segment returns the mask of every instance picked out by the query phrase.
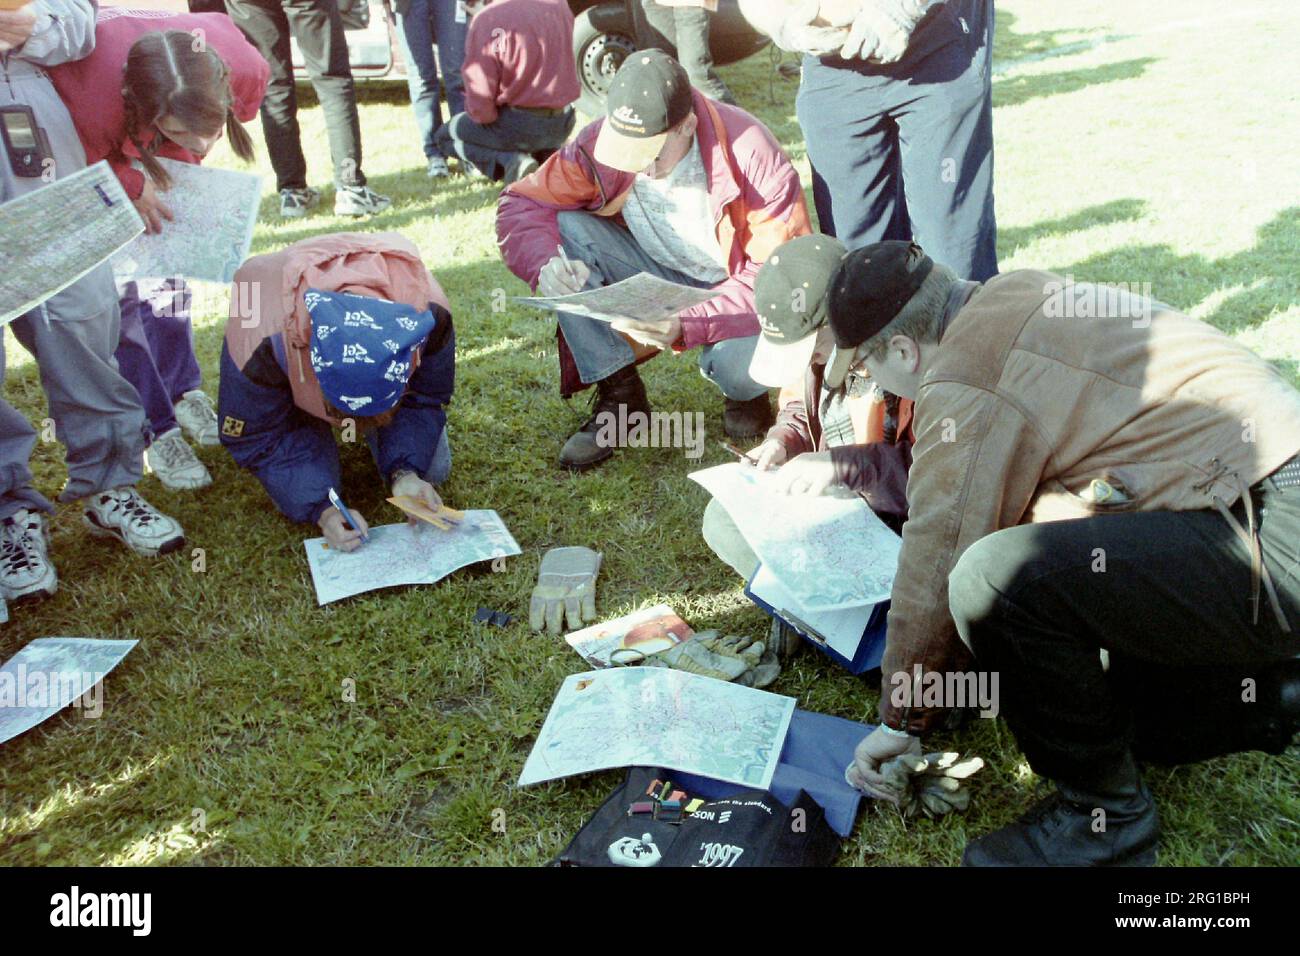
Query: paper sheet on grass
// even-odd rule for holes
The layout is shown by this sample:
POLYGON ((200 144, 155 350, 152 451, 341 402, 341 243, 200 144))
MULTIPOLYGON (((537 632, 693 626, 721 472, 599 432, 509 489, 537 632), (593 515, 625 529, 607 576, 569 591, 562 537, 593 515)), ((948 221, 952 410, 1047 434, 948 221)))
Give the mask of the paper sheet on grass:
POLYGON ((769 789, 795 707, 794 699, 680 671, 654 667, 624 667, 570 675, 562 684, 518 781, 521 786, 587 772, 636 765, 663 767, 760 789, 769 789))
POLYGON ((325 548, 325 538, 310 539, 304 542, 319 605, 377 589, 402 585, 431 584, 470 564, 521 553, 519 547, 497 513, 491 510, 464 511, 464 522, 447 530, 399 523, 370 528, 369 542, 354 551, 346 553, 325 548))
POLYGON ((516 301, 542 309, 564 312, 605 321, 634 320, 644 322, 667 321, 683 311, 717 296, 716 290, 678 284, 647 273, 640 273, 614 284, 581 292, 558 296, 516 297, 516 301))
POLYGON ((725 509, 769 573, 777 578, 803 609, 826 611, 873 605, 890 597, 902 542, 859 497, 785 495, 772 487, 773 475, 739 463, 728 463, 692 473, 688 476, 709 491, 725 509))
POLYGON ((619 664, 638 663, 646 657, 668 649, 687 640, 695 631, 667 605, 662 604, 654 607, 643 609, 622 617, 568 633, 565 637, 566 642, 594 668, 604 668, 619 664))
MULTIPOLYGON (((36 726, 90 691, 128 654, 138 641, 67 637, 49 637, 32 640, 13 657, 0 666, 0 744, 36 726)), ((82 705, 98 708, 103 706, 102 688, 82 705)))
POLYGON ((249 252, 261 198, 262 178, 255 174, 202 166, 162 158, 158 160, 174 180, 171 189, 158 195, 172 210, 174 221, 164 221, 161 233, 140 236, 113 258, 113 269, 120 279, 181 276, 191 280, 229 284, 249 252))
POLYGON ((143 233, 144 224, 107 163, 103 161, 0 205, 0 325, 6 324, 77 281, 143 233))

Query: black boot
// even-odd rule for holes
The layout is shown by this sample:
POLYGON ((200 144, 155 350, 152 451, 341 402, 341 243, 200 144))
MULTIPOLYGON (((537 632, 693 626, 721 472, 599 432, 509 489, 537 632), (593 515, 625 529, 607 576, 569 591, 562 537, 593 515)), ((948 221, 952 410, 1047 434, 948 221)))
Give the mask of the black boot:
POLYGON ((753 399, 744 401, 726 399, 724 411, 724 431, 731 438, 740 439, 764 434, 774 423, 775 419, 768 393, 764 393, 753 399))
POLYGON ((962 866, 1149 866, 1155 863, 1159 826, 1155 803, 1130 756, 1112 777, 1086 789, 1061 784, 1056 794, 1038 803, 1015 823, 969 843, 963 855, 962 866))
POLYGON ((566 442, 560 454, 560 464, 564 467, 576 471, 586 470, 611 457, 619 439, 608 439, 610 424, 616 430, 620 422, 627 422, 632 413, 641 412, 649 416, 650 408, 644 385, 635 366, 627 366, 607 378, 597 382, 591 417, 566 442))

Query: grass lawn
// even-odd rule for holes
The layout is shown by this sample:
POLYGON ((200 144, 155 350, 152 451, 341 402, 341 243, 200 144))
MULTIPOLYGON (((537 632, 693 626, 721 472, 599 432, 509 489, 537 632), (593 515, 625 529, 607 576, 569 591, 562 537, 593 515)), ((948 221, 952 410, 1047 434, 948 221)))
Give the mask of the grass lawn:
MULTIPOLYGON (((561 641, 529 632, 525 613, 540 554, 556 544, 589 545, 604 552, 598 607, 608 617, 665 600, 696 627, 756 632, 766 624, 698 534, 706 494, 685 477, 697 465, 675 450, 628 450, 592 474, 574 478, 555 467, 559 446, 586 409, 558 398, 553 322, 522 308, 493 311, 494 290, 525 291, 499 261, 493 228, 495 187, 462 179, 429 185, 403 89, 367 88, 361 95, 366 169, 374 187, 396 199, 390 213, 358 225, 323 214, 279 225, 270 173, 254 253, 331 230, 400 231, 415 241, 452 300, 460 345, 457 395, 451 413, 454 470, 444 493, 453 506, 498 509, 525 551, 500 573, 462 572, 435 586, 381 592, 317 609, 301 542, 312 532, 281 519, 256 481, 219 448, 201 451, 216 483, 201 493, 170 493, 148 476, 142 492, 183 523, 207 570, 182 555, 150 562, 90 539, 75 508, 60 508, 52 542, 62 586, 54 600, 17 610, 0 633, 0 660, 40 635, 136 637, 141 643, 106 683, 104 716, 90 721, 69 710, 0 748, 0 862, 12 864, 541 864, 551 859, 621 777, 617 772, 519 790, 512 785, 561 680, 582 663, 561 641), (487 631, 470 623, 480 604, 515 613, 511 628, 487 631), (344 701, 344 680, 356 681, 356 702, 344 701)), ((1042 267, 1090 280, 1150 284, 1153 295, 1233 333, 1300 381, 1300 171, 1293 154, 1300 132, 1291 0, 1199 1, 1137 5, 1119 0, 999 0, 994 96, 1001 268, 1042 267)), ((1149 774, 1163 816, 1165 865, 1271 865, 1300 863, 1300 749, 1278 758, 1249 754, 1149 774)), ((970 814, 940 822, 904 822, 889 808, 866 807, 841 859, 848 864, 957 864, 965 841, 1018 815, 1037 784, 1002 722, 986 721, 945 743, 986 757, 970 814)), ((876 690, 806 650, 773 687, 808 709, 864 720, 875 714, 876 690)), ((772 127, 808 177, 794 106, 797 81, 776 77, 768 53, 722 71, 741 101, 772 127)), ((721 400, 688 356, 658 359, 644 370, 656 408, 705 412, 710 435, 721 437, 721 400)), ((346 498, 374 523, 396 520, 363 446, 343 449, 346 498)), ((9 334, 7 397, 36 422, 47 414, 35 366, 9 334)), ((214 396, 225 302, 208 292, 194 320, 206 387, 214 396)), ((313 105, 301 114, 314 183, 330 180, 322 113, 313 105)), ((44 442, 33 455, 38 486, 52 497, 65 479, 60 446, 44 442)), ((724 459, 712 441, 704 465, 724 459)))

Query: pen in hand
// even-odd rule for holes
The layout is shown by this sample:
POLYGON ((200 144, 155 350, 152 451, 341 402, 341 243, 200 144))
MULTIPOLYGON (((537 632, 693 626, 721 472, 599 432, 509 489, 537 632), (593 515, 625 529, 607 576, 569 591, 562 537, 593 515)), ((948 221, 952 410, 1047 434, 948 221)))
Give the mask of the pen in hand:
POLYGON ((360 527, 335 490, 331 487, 328 492, 328 496, 331 503, 340 513, 348 525, 354 530, 361 534, 361 539, 363 543, 368 543, 368 535, 360 527))

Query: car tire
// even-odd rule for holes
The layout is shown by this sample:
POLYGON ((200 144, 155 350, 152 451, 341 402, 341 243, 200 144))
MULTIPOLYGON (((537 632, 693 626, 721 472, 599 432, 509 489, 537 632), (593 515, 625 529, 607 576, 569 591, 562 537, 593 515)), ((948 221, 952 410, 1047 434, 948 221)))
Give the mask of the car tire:
POLYGON ((604 112, 606 95, 610 81, 625 58, 637 49, 634 26, 625 4, 621 2, 604 2, 583 11, 576 16, 573 49, 580 85, 582 91, 576 107, 590 117, 601 117, 604 112))

